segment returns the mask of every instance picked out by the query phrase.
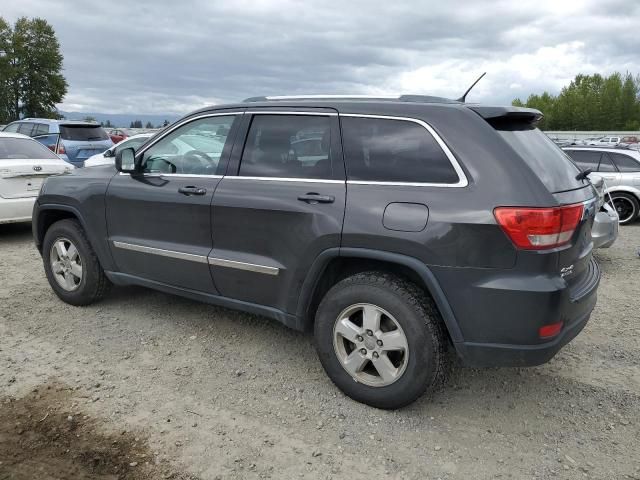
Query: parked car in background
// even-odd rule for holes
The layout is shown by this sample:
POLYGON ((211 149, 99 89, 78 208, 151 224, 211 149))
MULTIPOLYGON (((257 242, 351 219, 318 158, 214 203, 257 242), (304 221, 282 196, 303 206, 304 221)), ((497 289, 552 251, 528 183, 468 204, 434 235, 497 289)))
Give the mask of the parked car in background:
POLYGON ((603 178, 597 174, 593 173, 588 175, 598 195, 597 207, 598 211, 595 216, 591 234, 594 248, 608 248, 613 245, 618 236, 619 230, 619 218, 617 212, 609 202, 608 194, 605 190, 605 182, 603 178))
POLYGON ((587 142, 587 146, 598 146, 609 147, 617 145, 620 141, 622 137, 616 136, 607 136, 598 139, 587 142))
POLYGON ((620 143, 621 144, 635 144, 639 143, 640 139, 636 136, 625 136, 621 138, 620 143))
POLYGON ((94 155, 86 160, 84 163, 84 167, 103 165, 114 164, 114 158, 119 151, 124 148, 133 148, 136 150, 154 134, 148 133, 146 134, 140 134, 131 136, 122 141, 103 152, 99 154, 94 155))
POLYGON ((60 157, 77 167, 81 167, 86 159, 95 154, 100 153, 112 146, 113 142, 101 126, 95 123, 74 121, 31 118, 27 118, 8 124, 3 131, 20 133, 33 138, 46 146, 60 157))
POLYGON ((589 137, 582 139, 578 139, 574 140, 574 145, 580 146, 584 145, 588 145, 592 142, 598 141, 598 140, 603 137, 598 136, 600 137, 589 137))
MULTIPOLYGON (((105 294, 110 284, 141 285, 199 300, 268 316, 298 330, 313 330, 319 359, 329 377, 350 397, 378 408, 401 408, 441 382, 452 348, 468 366, 536 366, 549 360, 584 328, 596 303, 600 269, 592 253, 591 230, 599 199, 591 184, 559 148, 535 126, 541 117, 540 111, 510 106, 491 107, 432 97, 410 96, 393 99, 301 98, 262 99, 202 109, 179 120, 135 150, 127 148, 118 151, 114 168, 88 168, 45 182, 34 211, 34 238, 51 288, 65 303, 87 306, 105 294)), ((273 355, 279 355, 285 344, 273 346, 273 355)))
POLYGON ((33 205, 44 179, 52 175, 69 172, 74 168, 38 142, 24 135, 7 132, 0 132, 0 223, 11 223, 31 220, 33 205))
POLYGON ((107 132, 114 144, 116 144, 131 136, 131 135, 127 130, 123 129, 109 129, 111 130, 107 130, 107 132))
POLYGON ((604 179, 606 183, 606 192, 611 195, 613 205, 618 214, 620 224, 628 224, 636 220, 640 213, 640 152, 635 150, 619 148, 575 147, 568 147, 563 150, 570 156, 578 167, 583 170, 590 169, 604 179))

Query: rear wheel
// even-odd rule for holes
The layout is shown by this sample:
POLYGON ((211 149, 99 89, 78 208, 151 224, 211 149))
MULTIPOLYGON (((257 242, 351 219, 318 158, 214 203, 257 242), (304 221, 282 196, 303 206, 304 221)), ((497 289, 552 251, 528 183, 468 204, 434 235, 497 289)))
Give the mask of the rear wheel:
POLYGON ((611 193, 611 195, 613 206, 618 214, 620 224, 627 224, 632 222, 637 218, 640 211, 640 207, 638 199, 632 194, 621 192, 611 193))
POLYGON ((431 300, 415 285, 397 276, 378 272, 356 274, 338 283, 326 294, 317 311, 315 325, 315 335, 316 347, 322 364, 329 377, 344 393, 356 400, 375 407, 389 409, 402 407, 414 401, 428 389, 436 386, 443 378, 446 360, 444 351, 445 343, 440 316, 431 300))
POLYGON ((97 257, 87 238, 83 229, 76 220, 66 219, 55 223, 47 230, 43 243, 43 259, 45 272, 50 285, 59 298, 72 305, 88 305, 100 299, 106 292, 110 285, 100 265, 97 257))

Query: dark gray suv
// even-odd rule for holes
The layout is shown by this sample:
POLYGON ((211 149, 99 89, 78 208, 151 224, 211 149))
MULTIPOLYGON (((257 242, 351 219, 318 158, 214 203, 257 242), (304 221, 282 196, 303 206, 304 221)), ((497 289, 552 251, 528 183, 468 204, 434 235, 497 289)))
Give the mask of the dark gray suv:
POLYGON ((243 103, 203 109, 190 114, 147 141, 138 151, 122 149, 113 165, 82 170, 46 180, 34 209, 33 231, 51 287, 63 301, 82 306, 98 300, 110 285, 139 285, 269 317, 298 330, 313 330, 320 361, 335 384, 353 399, 381 408, 396 408, 408 404, 442 381, 449 347, 469 366, 524 366, 544 363, 583 329, 595 304, 600 271, 592 255, 591 231, 597 197, 589 181, 535 125, 542 115, 534 109, 472 105, 435 97, 405 96, 393 99, 319 98, 254 98, 243 103))

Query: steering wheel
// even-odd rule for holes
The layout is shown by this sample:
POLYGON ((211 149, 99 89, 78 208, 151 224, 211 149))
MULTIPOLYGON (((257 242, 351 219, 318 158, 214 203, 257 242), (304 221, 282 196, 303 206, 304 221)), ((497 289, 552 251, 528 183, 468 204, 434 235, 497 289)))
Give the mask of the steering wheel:
POLYGON ((205 153, 201 151, 197 150, 192 150, 184 154, 183 159, 183 169, 184 173, 201 173, 204 171, 210 170, 211 165, 214 163, 212 158, 205 153))

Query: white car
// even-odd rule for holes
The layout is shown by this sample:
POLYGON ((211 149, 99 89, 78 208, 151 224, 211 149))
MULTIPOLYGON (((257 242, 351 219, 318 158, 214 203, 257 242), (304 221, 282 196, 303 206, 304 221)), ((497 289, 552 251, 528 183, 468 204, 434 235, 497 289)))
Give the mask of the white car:
POLYGON ((89 157, 84 163, 84 167, 98 166, 103 165, 113 165, 114 163, 115 157, 118 151, 124 148, 132 148, 136 149, 143 144, 149 138, 154 134, 150 133, 144 133, 131 136, 125 139, 101 153, 89 157))
POLYGON ((617 136, 610 137, 608 136, 597 139, 593 140, 587 143, 587 145, 592 146, 596 146, 611 147, 616 145, 621 142, 621 137, 617 136))
POLYGON ((0 223, 22 222, 31 220, 34 202, 37 197, 44 179, 49 176, 70 172, 74 167, 60 158, 50 150, 40 143, 24 135, 16 133, 0 132, 0 223))

